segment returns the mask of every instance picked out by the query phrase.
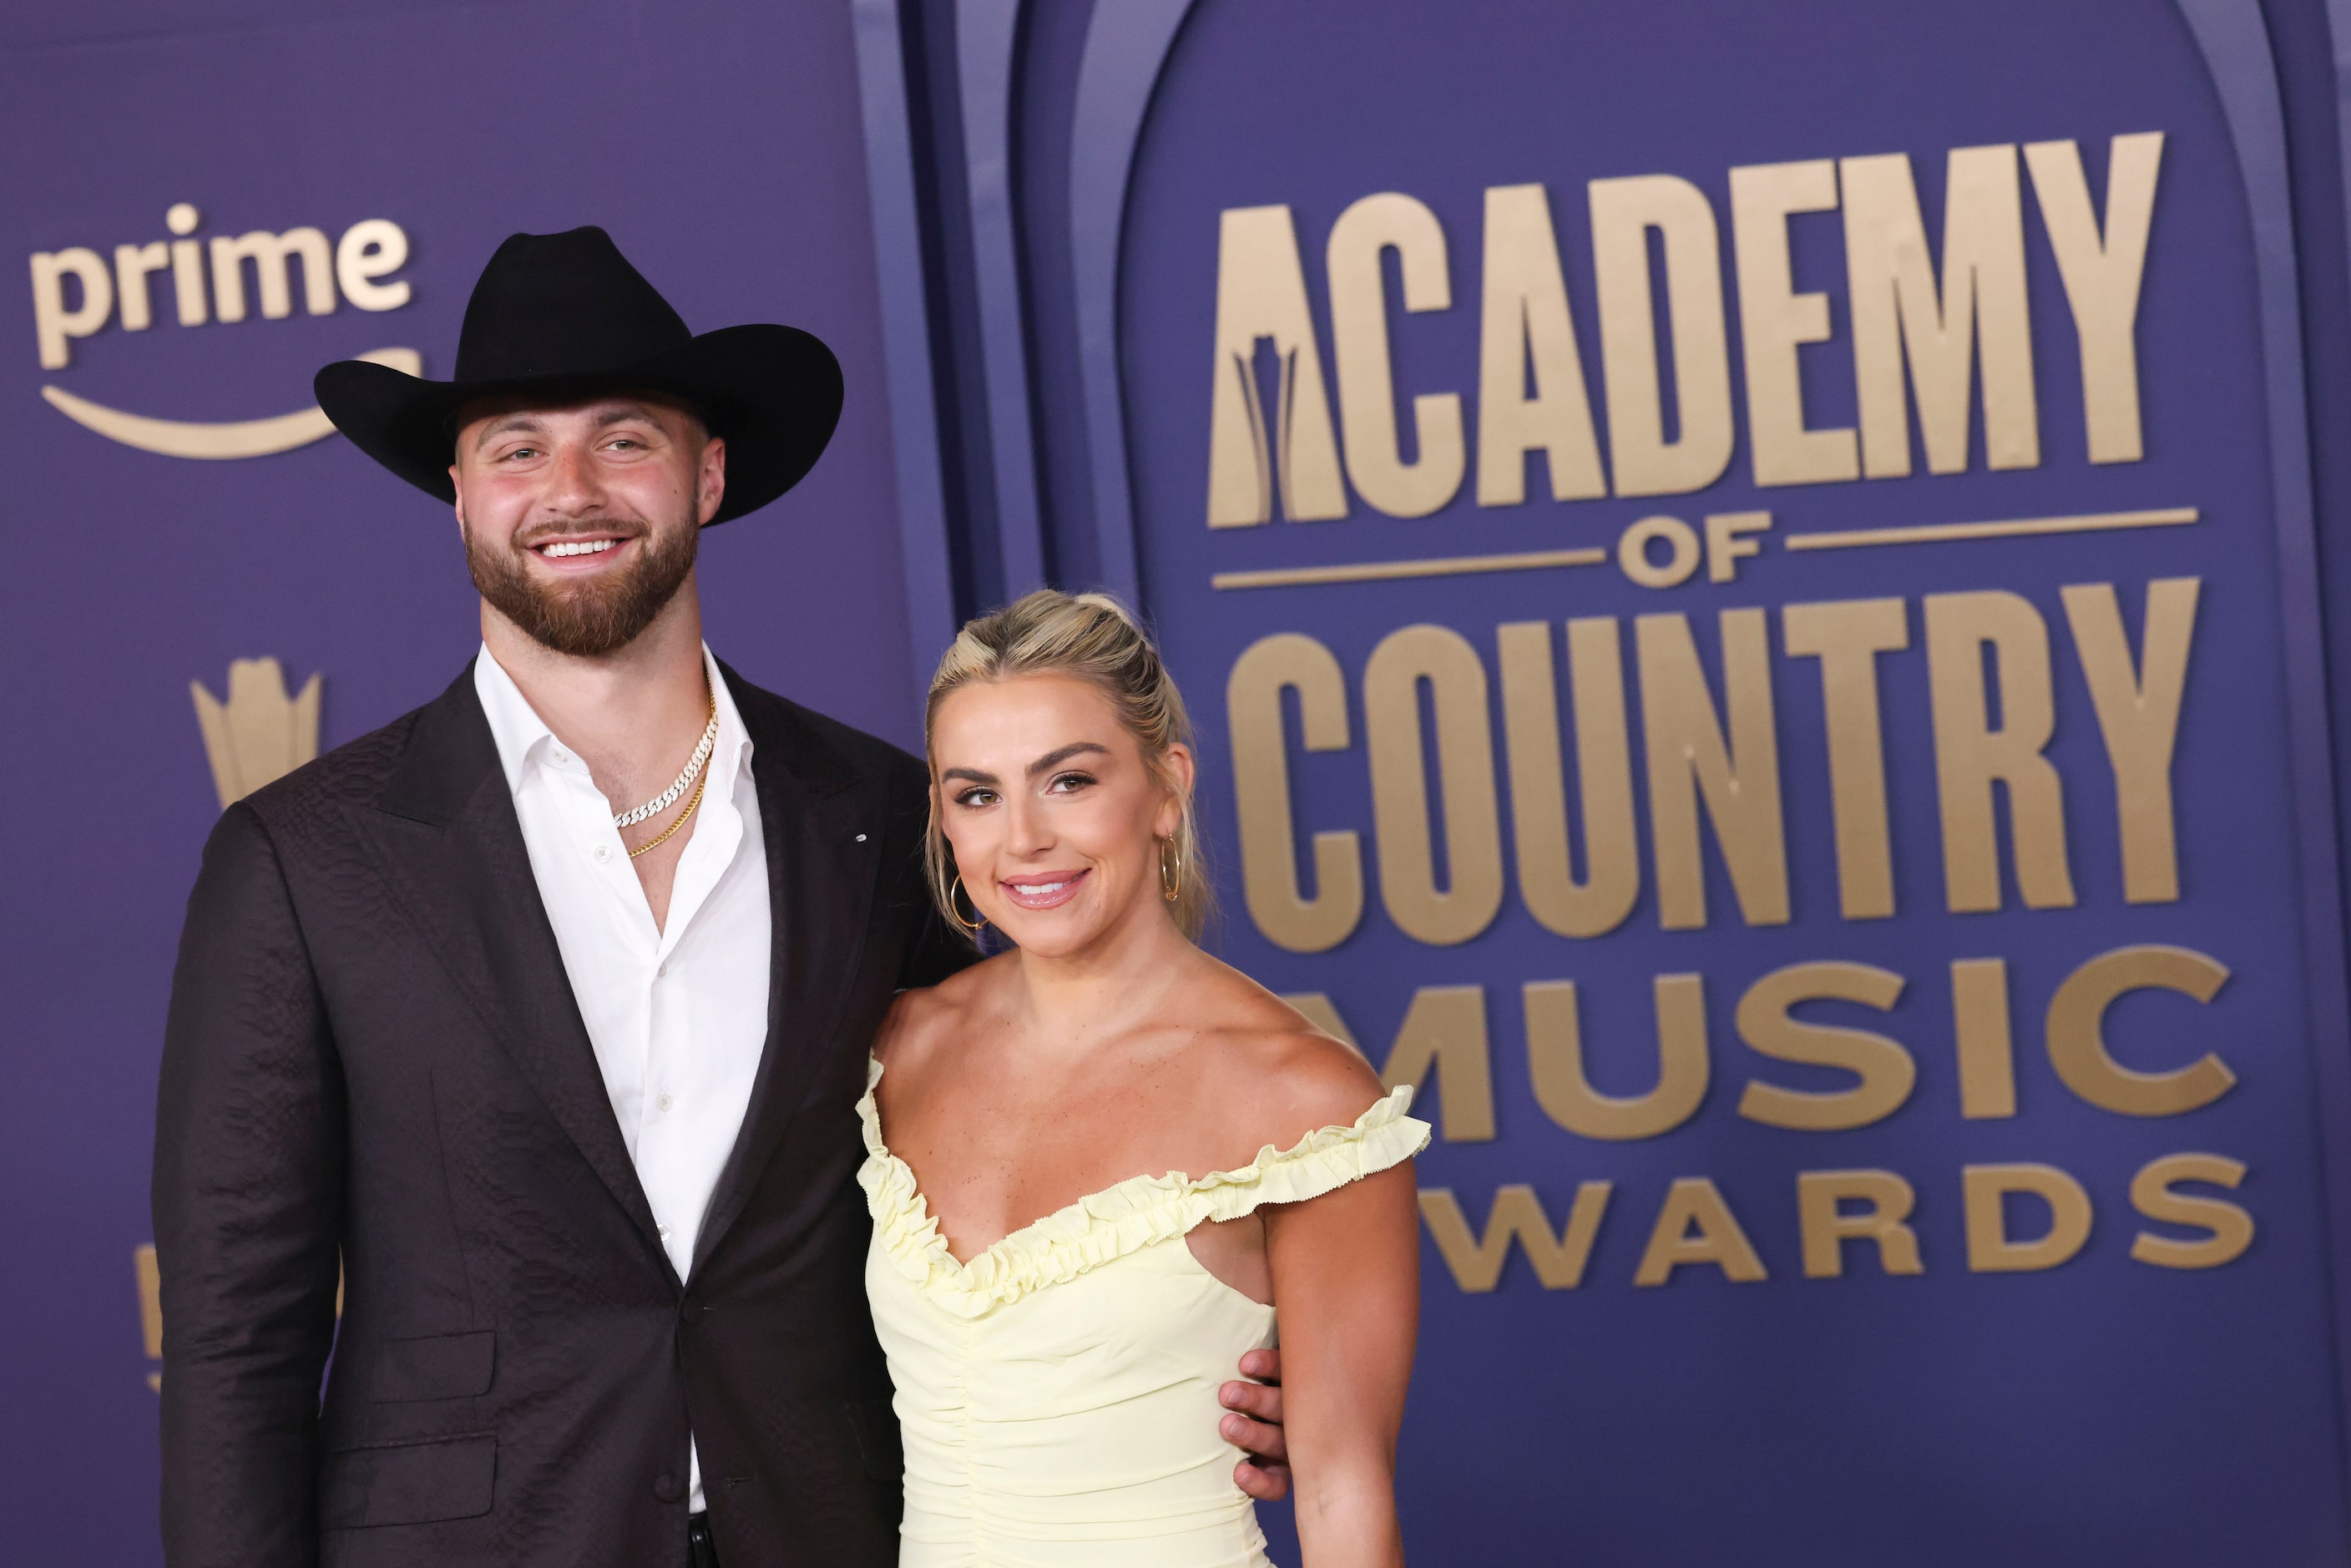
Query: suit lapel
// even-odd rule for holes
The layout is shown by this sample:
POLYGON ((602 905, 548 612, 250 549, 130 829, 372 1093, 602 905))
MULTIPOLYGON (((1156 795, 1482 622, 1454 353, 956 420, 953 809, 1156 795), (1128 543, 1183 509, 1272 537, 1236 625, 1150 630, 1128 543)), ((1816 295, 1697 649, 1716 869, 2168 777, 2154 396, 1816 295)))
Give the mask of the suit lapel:
POLYGON ((469 670, 421 714, 401 766, 365 824, 395 894, 460 990, 659 1256, 658 1228, 626 1148, 532 870, 517 813, 469 670))
POLYGON ((878 879, 882 816, 874 781, 864 779, 789 704, 745 682, 721 665, 753 745, 752 768, 761 821, 772 914, 768 1033, 743 1127, 722 1171, 697 1239, 693 1266, 697 1271, 741 1214, 789 1123, 830 1082, 823 1068, 860 965, 868 914, 878 879))

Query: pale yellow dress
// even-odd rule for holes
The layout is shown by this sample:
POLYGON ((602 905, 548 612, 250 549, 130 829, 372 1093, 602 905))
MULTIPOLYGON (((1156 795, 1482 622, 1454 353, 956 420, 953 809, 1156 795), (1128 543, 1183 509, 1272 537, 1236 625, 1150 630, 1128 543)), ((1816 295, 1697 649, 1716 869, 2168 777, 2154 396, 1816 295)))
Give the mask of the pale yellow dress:
POLYGON ((1428 1124, 1407 1116, 1412 1090, 1399 1087, 1348 1127, 1323 1127, 1284 1152, 1267 1146, 1249 1167, 1203 1176, 1134 1176, 1002 1239, 967 1264, 956 1262, 908 1167, 884 1145, 872 1086, 883 1073, 876 1062, 859 1108, 869 1155, 859 1175, 875 1223, 865 1282, 892 1376, 906 1457, 901 1568, 1259 1568, 1269 1563, 1251 1503, 1231 1478, 1241 1453, 1220 1437, 1217 1392, 1246 1352, 1275 1343, 1275 1312, 1222 1283, 1197 1262, 1184 1238, 1198 1223, 1238 1218, 1264 1204, 1301 1202, 1406 1160, 1428 1142, 1428 1124))

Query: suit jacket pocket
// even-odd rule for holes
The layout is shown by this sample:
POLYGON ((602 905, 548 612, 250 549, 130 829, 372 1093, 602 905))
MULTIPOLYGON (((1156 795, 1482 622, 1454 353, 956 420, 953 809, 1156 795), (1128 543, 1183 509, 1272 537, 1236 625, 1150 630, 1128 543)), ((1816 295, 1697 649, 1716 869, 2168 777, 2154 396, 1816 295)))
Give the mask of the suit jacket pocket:
POLYGON ((321 1484, 322 1524, 331 1530, 429 1522, 475 1517, 488 1513, 493 1502, 496 1445, 496 1435, 484 1433, 435 1440, 384 1445, 342 1450, 328 1454, 321 1484))
POLYGON ((495 1333, 483 1332, 386 1341, 380 1354, 373 1396, 379 1402, 441 1399, 476 1396, 486 1393, 492 1383, 495 1354, 495 1333))
POLYGON ((901 1432, 890 1399, 885 1399, 852 1402, 844 1406, 864 1469, 870 1479, 893 1486, 902 1483, 904 1458, 901 1432))

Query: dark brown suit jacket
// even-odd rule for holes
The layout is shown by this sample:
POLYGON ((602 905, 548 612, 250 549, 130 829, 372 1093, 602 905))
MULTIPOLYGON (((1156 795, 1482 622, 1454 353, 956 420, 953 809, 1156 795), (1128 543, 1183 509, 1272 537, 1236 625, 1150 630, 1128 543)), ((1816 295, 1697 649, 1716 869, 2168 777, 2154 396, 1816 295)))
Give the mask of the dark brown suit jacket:
POLYGON ((894 1563, 900 1461, 887 1377, 862 1290, 869 1223, 855 1177, 866 1046, 897 988, 938 980, 972 955, 932 911, 919 870, 926 779, 915 758, 726 674, 751 740, 774 915, 769 1029, 749 1108, 683 1281, 664 1256, 573 998, 470 671, 435 702, 231 807, 208 842, 175 973, 161 1089, 153 1199, 164 1311, 163 1538, 173 1568, 290 1568, 303 1564, 660 1565, 684 1562, 688 1430, 697 1444, 720 1553, 729 1568, 894 1563))

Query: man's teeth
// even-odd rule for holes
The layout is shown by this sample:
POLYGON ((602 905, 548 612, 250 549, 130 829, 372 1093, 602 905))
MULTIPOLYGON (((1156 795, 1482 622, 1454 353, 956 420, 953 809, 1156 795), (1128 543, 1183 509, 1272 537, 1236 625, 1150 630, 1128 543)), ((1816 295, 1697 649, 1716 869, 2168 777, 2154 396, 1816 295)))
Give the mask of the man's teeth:
POLYGON ((580 542, 559 542, 542 547, 542 554, 549 558, 575 556, 605 551, 619 541, 611 539, 597 539, 580 542))

